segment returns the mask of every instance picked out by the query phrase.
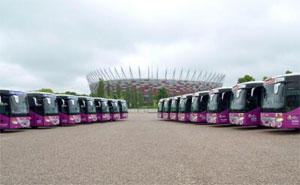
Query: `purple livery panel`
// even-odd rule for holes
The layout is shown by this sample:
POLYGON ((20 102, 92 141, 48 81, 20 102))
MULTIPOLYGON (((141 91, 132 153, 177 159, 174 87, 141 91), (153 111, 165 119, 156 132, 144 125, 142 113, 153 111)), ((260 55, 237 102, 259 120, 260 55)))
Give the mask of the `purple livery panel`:
POLYGON ((184 122, 189 122, 190 120, 191 113, 178 113, 178 120, 184 122))
POLYGON ((163 113, 163 118, 169 120, 170 120, 170 113, 163 113))
POLYGON ((128 113, 121 113, 121 117, 119 118, 124 119, 128 119, 128 113))
POLYGON ((206 122, 206 119, 207 111, 201 111, 203 112, 191 113, 190 120, 192 122, 198 123, 202 123, 206 122))
POLYGON ((66 125, 80 123, 81 121, 81 116, 80 114, 74 115, 68 115, 64 113, 59 113, 60 120, 60 124, 62 125, 66 125))
POLYGON ((261 124, 264 126, 270 127, 285 128, 293 128, 297 129, 300 128, 300 108, 298 108, 294 110, 286 113, 261 113, 261 124))
POLYGON ((158 112, 157 114, 158 118, 163 118, 164 116, 163 117, 163 112, 158 112))
POLYGON ((97 114, 88 114, 87 118, 87 122, 97 122, 97 114))
POLYGON ((97 114, 85 114, 81 113, 81 122, 84 123, 96 122, 97 120, 97 114))
POLYGON ((98 121, 103 122, 103 121, 107 121, 111 120, 111 118, 110 113, 99 113, 97 114, 98 120, 98 121))
POLYGON ((207 121, 208 123, 221 124, 229 124, 229 109, 228 109, 224 111, 219 113, 207 113, 207 121))
POLYGON ((177 121, 178 119, 178 113, 170 113, 170 120, 173 120, 177 121))
POLYGON ((37 112, 30 111, 30 113, 29 113, 31 118, 30 125, 31 127, 48 126, 54 126, 59 124, 60 122, 59 117, 58 115, 48 116, 42 116, 36 113, 37 112))
POLYGON ((229 115, 230 123, 236 125, 253 126, 262 124, 261 123, 260 118, 260 114, 261 110, 259 107, 255 109, 246 113, 230 113, 229 115))
POLYGON ((111 113, 111 120, 114 121, 121 119, 120 118, 120 113, 111 113))
POLYGON ((0 115, 0 129, 12 129, 25 128, 29 128, 30 126, 30 119, 32 119, 28 116, 16 117, 8 117, 1 114, 0 115))

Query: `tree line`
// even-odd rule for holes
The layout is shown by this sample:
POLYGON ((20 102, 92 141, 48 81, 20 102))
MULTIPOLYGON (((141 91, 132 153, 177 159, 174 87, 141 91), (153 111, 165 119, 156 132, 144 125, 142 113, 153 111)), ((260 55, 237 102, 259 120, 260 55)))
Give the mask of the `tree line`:
MULTIPOLYGON (((249 82, 250 81, 255 81, 255 78, 249 75, 245 75, 244 77, 238 78, 238 82, 237 83, 249 82)), ((290 74, 293 72, 288 70, 284 73, 286 74, 290 74)), ((269 78, 270 77, 264 76, 262 80, 265 80, 269 78)))
POLYGON ((106 82, 106 85, 105 82, 101 79, 99 79, 99 83, 95 94, 91 94, 91 96, 98 97, 110 98, 119 99, 124 99, 127 101, 129 108, 155 108, 157 107, 157 103, 159 99, 168 97, 168 93, 167 89, 163 88, 159 89, 158 94, 155 96, 152 88, 148 89, 147 95, 145 97, 143 93, 142 93, 140 89, 133 87, 128 87, 124 90, 121 89, 120 83, 117 83, 115 92, 109 82, 106 82))

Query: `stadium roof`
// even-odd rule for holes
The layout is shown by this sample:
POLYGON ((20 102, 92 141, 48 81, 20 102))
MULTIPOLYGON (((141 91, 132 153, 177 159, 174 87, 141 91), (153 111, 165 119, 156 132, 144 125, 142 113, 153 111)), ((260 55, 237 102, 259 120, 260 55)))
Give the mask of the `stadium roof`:
POLYGON ((174 80, 191 81, 208 82, 223 83, 225 78, 225 74, 213 72, 209 72, 200 70, 189 70, 191 69, 186 70, 182 69, 178 70, 177 71, 175 67, 172 71, 167 68, 161 72, 158 70, 161 68, 158 68, 154 71, 152 67, 148 67, 147 73, 142 73, 140 67, 137 67, 137 71, 133 71, 131 67, 126 68, 120 67, 118 68, 114 67, 112 68, 103 68, 94 70, 87 74, 86 77, 89 84, 98 82, 100 78, 105 81, 126 80, 133 79, 137 80, 138 79, 161 80, 174 80))

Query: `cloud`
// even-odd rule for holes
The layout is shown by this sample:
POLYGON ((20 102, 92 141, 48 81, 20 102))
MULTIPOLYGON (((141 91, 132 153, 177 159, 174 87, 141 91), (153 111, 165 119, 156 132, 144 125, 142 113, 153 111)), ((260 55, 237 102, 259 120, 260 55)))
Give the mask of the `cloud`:
POLYGON ((283 73, 286 70, 299 71, 300 53, 300 19, 300 2, 291 0, 285 1, 254 0, 240 1, 235 0, 221 1, 213 0, 209 1, 199 0, 184 1, 180 0, 131 0, 127 1, 115 0, 104 1, 94 0, 66 0, 38 1, 2 0, 0 4, 0 67, 1 81, 0 86, 8 88, 29 89, 37 89, 43 87, 48 87, 58 91, 64 91, 69 90, 84 93, 90 93, 84 76, 95 68, 119 66, 140 66, 145 72, 149 66, 173 69, 186 68, 218 72, 227 74, 225 85, 233 85, 238 77, 249 74, 260 80, 264 75, 271 76, 283 73), (18 79, 14 76, 23 77, 18 79))

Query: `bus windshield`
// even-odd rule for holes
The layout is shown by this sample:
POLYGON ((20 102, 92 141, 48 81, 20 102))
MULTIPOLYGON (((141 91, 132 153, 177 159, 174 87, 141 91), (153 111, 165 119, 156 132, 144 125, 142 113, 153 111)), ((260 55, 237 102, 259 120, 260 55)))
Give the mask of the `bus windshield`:
POLYGON ((128 108, 126 102, 123 102, 121 103, 122 107, 122 112, 128 112, 128 108))
POLYGON ((163 104, 164 103, 160 102, 158 104, 158 111, 161 112, 163 111, 163 104))
POLYGON ((103 101, 102 104, 102 113, 109 113, 109 109, 108 105, 106 101, 103 101))
POLYGON ((168 112, 169 110, 168 101, 167 99, 164 103, 164 112, 168 112))
POLYGON ((264 88, 265 90, 263 94, 262 108, 265 110, 279 110, 284 108, 284 86, 286 86, 282 83, 276 83, 272 84, 264 84, 264 88))
POLYGON ((186 105, 185 107, 187 100, 187 98, 184 98, 180 100, 179 108, 179 112, 185 112, 186 110, 186 105))
POLYGON ((113 112, 115 113, 119 113, 120 111, 119 112, 119 107, 117 103, 116 102, 112 102, 113 112))
POLYGON ((177 112, 177 103, 176 99, 172 99, 171 106, 171 112, 177 112))
POLYGON ((197 96, 195 97, 193 97, 192 100, 192 109, 191 107, 192 111, 193 112, 198 112, 199 110, 199 97, 197 96))
POLYGON ((96 108, 93 100, 87 100, 87 109, 88 113, 95 113, 96 112, 96 108))
POLYGON ((208 104, 208 110, 211 111, 217 111, 218 109, 218 104, 220 96, 220 94, 210 94, 209 96, 210 100, 208 104))
POLYGON ((247 89, 236 89, 238 90, 233 90, 233 92, 231 104, 230 106, 231 110, 236 110, 240 111, 245 109, 246 101, 246 99, 247 89))
POLYGON ((43 102, 45 114, 56 114, 58 113, 58 109, 56 101, 56 98, 54 97, 47 97, 43 99, 43 102))
POLYGON ((70 114, 71 113, 78 113, 79 115, 80 111, 79 104, 78 105, 78 100, 73 99, 69 99, 71 100, 68 100, 68 105, 70 114))
POLYGON ((10 98, 11 110, 11 114, 28 114, 29 112, 29 108, 26 95, 24 94, 20 94, 16 95, 11 95, 10 98))

